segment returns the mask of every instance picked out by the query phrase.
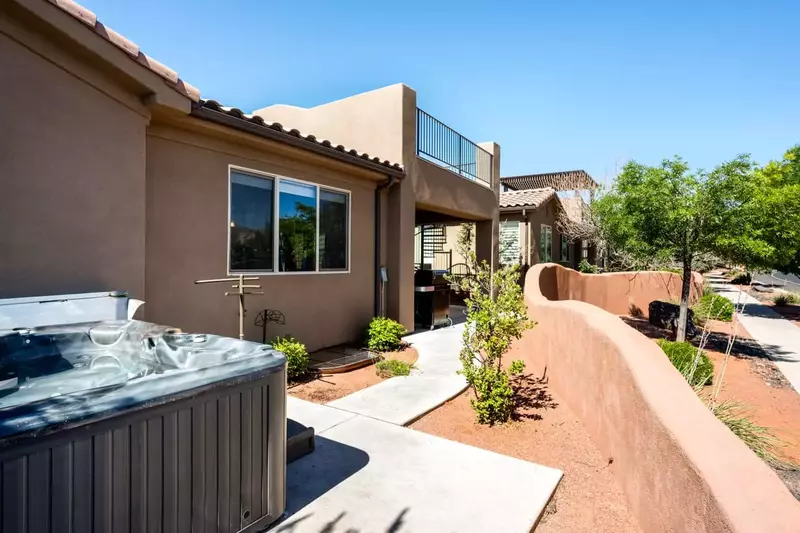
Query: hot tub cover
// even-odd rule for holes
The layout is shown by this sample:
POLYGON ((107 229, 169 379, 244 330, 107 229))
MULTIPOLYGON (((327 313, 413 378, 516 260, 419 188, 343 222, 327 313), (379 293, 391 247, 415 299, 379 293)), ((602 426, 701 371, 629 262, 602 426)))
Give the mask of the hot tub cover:
POLYGON ((214 335, 177 333, 168 327, 134 320, 97 322, 0 331, 0 446, 6 445, 17 437, 61 429, 78 423, 116 415, 122 412, 151 406, 196 393, 198 389, 216 386, 224 382, 251 380, 272 372, 285 371, 285 356, 268 345, 214 335))

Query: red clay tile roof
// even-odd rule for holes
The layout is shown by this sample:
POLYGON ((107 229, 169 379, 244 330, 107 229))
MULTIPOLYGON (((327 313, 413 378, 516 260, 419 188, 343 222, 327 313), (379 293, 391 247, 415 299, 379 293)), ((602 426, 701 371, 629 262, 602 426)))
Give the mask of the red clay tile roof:
POLYGON ((94 33, 107 40, 123 51, 134 61, 149 69, 164 79, 167 84, 181 94, 196 102, 200 100, 200 93, 198 89, 179 78, 177 72, 141 52, 138 46, 134 43, 97 20, 97 16, 91 11, 71 0, 46 0, 51 3, 92 29, 94 33))
POLYGON ((537 189, 528 189, 516 191, 500 192, 499 208, 504 209, 523 208, 523 207, 535 209, 543 205, 555 195, 555 190, 551 188, 541 188, 537 189))
POLYGON ((261 131, 262 135, 268 130, 272 132, 269 136, 286 141, 294 137, 307 143, 306 148, 314 147, 323 153, 336 156, 351 163, 383 171, 388 170, 393 174, 399 176, 403 174, 403 166, 358 152, 353 149, 348 150, 340 145, 335 146, 328 140, 318 140, 312 135, 302 135, 297 129, 285 130, 281 124, 265 122, 261 117, 246 114, 238 108, 224 107, 214 100, 200 100, 200 90, 180 79, 175 71, 141 52, 136 44, 97 20, 97 16, 93 12, 71 0, 46 0, 89 27, 95 33, 124 51, 130 58, 163 78, 168 85, 193 101, 192 114, 201 118, 214 119, 213 112, 237 119, 241 122, 225 122, 228 126, 249 131, 241 125, 247 122, 265 129, 261 131))
POLYGON ((550 187, 558 191, 574 190, 595 189, 599 186, 584 169, 558 172, 507 177, 501 177, 500 181, 509 188, 516 190, 544 188, 550 187))
POLYGON ((272 138, 279 141, 295 138, 304 141, 305 148, 315 147, 319 152, 331 155, 339 155, 339 158, 358 165, 371 167, 375 170, 390 170, 393 174, 398 175, 403 173, 403 166, 375 157, 371 157, 366 153, 361 153, 354 149, 349 150, 341 145, 333 145, 329 140, 319 140, 313 135, 304 135, 296 129, 287 130, 279 123, 265 121, 261 116, 245 113, 238 108, 226 107, 213 100, 201 100, 193 105, 192 115, 217 122, 252 133, 258 134, 272 138), (220 121, 220 117, 229 117, 229 119, 220 121))

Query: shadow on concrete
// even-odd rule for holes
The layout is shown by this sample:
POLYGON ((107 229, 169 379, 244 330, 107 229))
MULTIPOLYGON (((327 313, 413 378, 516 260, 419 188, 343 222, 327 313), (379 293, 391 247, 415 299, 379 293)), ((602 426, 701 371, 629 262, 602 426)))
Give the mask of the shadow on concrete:
POLYGON ((555 409, 559 404, 555 402, 548 390, 547 380, 529 374, 516 376, 512 379, 511 383, 516 393, 514 399, 514 410, 512 414, 512 420, 530 419, 535 420, 541 420, 543 416, 537 411, 548 409, 555 409))
POLYGON ((287 532, 294 531, 294 527, 309 516, 294 516, 299 510, 328 492, 366 466, 369 462, 369 455, 364 451, 318 435, 315 440, 315 451, 290 464, 287 468, 286 509, 285 513, 288 518, 272 531, 287 532))
MULTIPOLYGON (((362 530, 356 528, 343 526, 339 528, 339 524, 346 515, 347 511, 342 511, 334 519, 329 521, 320 528, 317 533, 362 533, 362 530)), ((309 514, 292 521, 287 521, 272 530, 276 533, 300 533, 300 531, 307 532, 308 528, 303 528, 303 521, 313 516, 309 514)), ((407 507, 402 510, 386 528, 384 533, 398 533, 402 531, 405 524, 405 516, 410 509, 407 507)))

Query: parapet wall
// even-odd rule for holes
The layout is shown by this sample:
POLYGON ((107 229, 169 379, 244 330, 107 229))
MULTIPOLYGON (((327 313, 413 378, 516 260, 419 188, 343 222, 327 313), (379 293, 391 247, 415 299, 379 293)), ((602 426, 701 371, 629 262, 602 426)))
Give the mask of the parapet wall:
MULTIPOLYGON (((576 300, 586 302, 616 315, 637 314, 641 312, 643 316, 647 316, 649 303, 655 300, 680 301, 682 283, 680 275, 669 272, 624 272, 600 274, 584 274, 568 268, 540 269, 539 283, 540 291, 549 300, 576 300)), ((703 279, 699 273, 693 273, 690 301, 694 301, 702 295, 703 279)))
POLYGON ((549 384, 577 415, 608 462, 643 530, 697 533, 786 533, 800 531, 800 505, 768 466, 752 452, 707 409, 653 341, 626 325, 616 314, 621 306, 612 301, 614 295, 647 311, 648 299, 666 299, 665 291, 677 289, 674 280, 658 290, 658 273, 639 274, 626 289, 619 274, 585 276, 555 264, 543 264, 532 267, 526 275, 525 296, 529 314, 538 324, 515 345, 513 356, 524 359, 530 370, 548 376, 549 384), (564 301, 567 296, 587 301, 564 301))

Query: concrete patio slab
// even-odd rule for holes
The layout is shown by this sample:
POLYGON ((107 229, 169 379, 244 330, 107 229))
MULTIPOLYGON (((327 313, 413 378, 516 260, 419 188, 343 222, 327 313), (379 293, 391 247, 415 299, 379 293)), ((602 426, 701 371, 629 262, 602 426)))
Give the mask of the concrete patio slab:
POLYGON ((357 415, 353 413, 333 408, 298 399, 290 395, 287 395, 287 416, 292 419, 308 427, 314 427, 316 434, 319 434, 357 415))
POLYGON ((714 290, 734 303, 740 310, 743 304, 745 309, 741 314, 739 320, 748 332, 754 338, 791 384, 797 392, 800 392, 800 327, 787 320, 768 306, 762 304, 756 299, 732 285, 717 277, 709 277, 710 284, 714 290))
MULTIPOLYGON (((561 479, 561 471, 462 444, 363 416, 353 416, 324 431, 318 431, 316 451, 289 465, 287 475, 287 519, 272 530, 283 533, 392 532, 527 533, 532 529, 561 479)), ((329 411, 337 419, 341 415, 328 406, 304 406, 298 400, 289 404, 289 416, 309 426, 300 414, 311 413, 314 418, 329 411)))
POLYGON ((399 425, 406 425, 461 393, 467 386, 465 379, 457 373, 461 365, 458 358, 462 342, 463 324, 409 335, 405 339, 417 349, 419 355, 414 370, 410 376, 392 378, 329 403, 329 406, 399 425))

